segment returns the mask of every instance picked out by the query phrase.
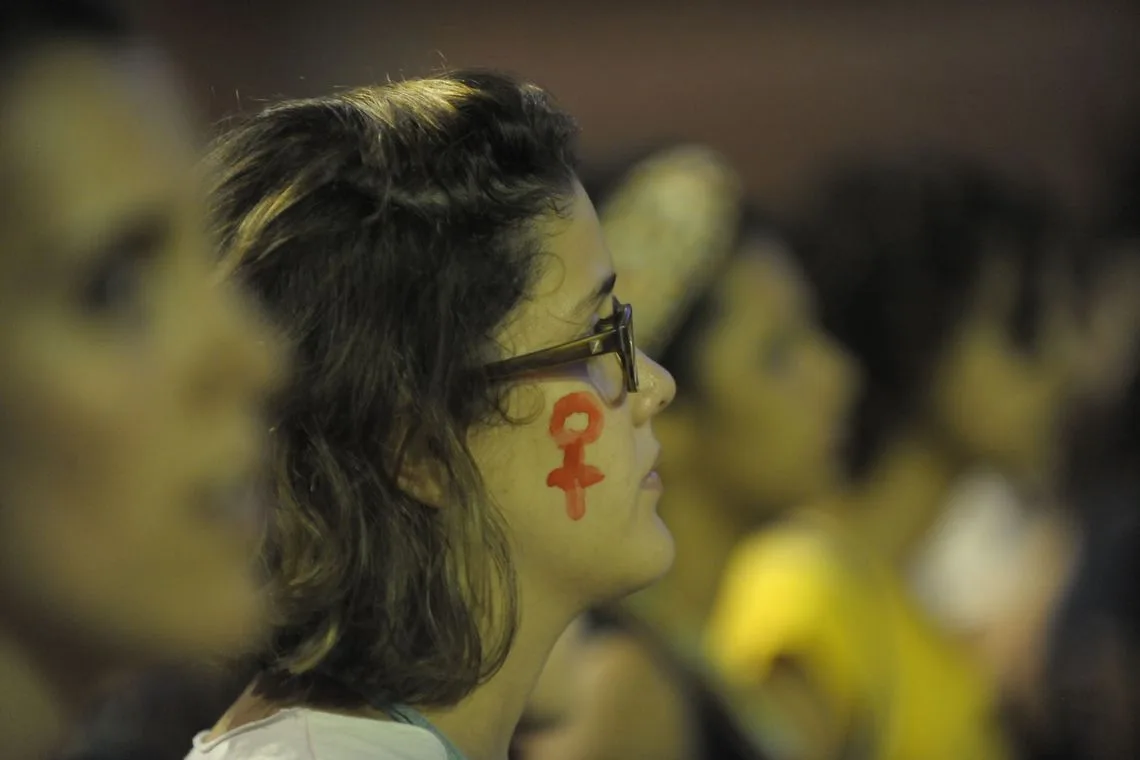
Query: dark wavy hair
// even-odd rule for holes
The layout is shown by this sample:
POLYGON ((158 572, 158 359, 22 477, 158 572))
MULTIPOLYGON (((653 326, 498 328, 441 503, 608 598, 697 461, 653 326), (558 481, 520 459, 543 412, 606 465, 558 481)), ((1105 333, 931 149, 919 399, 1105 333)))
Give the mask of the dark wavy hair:
POLYGON ((574 192, 576 123, 541 89, 492 72, 460 71, 277 105, 237 124, 216 142, 209 162, 217 176, 212 208, 218 222, 224 265, 256 293, 295 347, 297 372, 276 421, 272 471, 276 511, 264 554, 280 619, 257 688, 272 698, 334 704, 387 703, 452 705, 502 666, 517 624, 516 591, 504 524, 486 495, 466 438, 473 426, 506 423, 502 393, 479 369, 502 354, 494 336, 531 291, 541 271, 543 242, 532 226, 539 217, 565 213, 574 192), (446 491, 443 505, 430 505, 402 478, 408 467, 439 474, 446 491))
POLYGON ((920 412, 938 364, 972 303, 989 262, 1000 257, 1012 264, 1018 281, 1008 332, 1018 347, 1033 350, 1042 321, 1048 276, 1071 264, 1068 237, 1057 211, 1043 195, 998 176, 964 159, 929 153, 845 166, 825 181, 795 225, 792 242, 817 293, 823 324, 862 365, 866 380, 854 413, 850 462, 854 475, 863 474, 887 441, 920 412))

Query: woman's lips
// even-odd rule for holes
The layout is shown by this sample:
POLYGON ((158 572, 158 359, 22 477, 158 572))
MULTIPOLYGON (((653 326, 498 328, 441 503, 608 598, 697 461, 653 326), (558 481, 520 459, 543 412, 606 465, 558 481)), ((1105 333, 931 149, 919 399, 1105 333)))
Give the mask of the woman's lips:
POLYGON ((643 479, 642 484, 643 488, 654 490, 663 490, 663 482, 657 470, 653 470, 643 479))

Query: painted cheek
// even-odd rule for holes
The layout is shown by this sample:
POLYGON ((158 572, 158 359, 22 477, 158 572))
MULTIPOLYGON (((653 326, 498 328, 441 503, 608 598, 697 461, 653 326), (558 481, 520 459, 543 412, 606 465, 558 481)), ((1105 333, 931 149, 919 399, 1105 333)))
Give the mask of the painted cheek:
POLYGON ((555 403, 549 426, 549 434, 563 454, 563 465, 549 473, 546 482, 548 487, 562 489, 565 494, 567 515, 574 521, 582 519, 586 511, 585 489, 600 482, 606 477, 601 470, 585 463, 585 446, 597 441, 603 431, 605 419, 602 406, 590 393, 576 392, 562 397, 555 403), (574 415, 583 415, 586 420, 585 427, 579 430, 566 427, 568 422, 574 415))

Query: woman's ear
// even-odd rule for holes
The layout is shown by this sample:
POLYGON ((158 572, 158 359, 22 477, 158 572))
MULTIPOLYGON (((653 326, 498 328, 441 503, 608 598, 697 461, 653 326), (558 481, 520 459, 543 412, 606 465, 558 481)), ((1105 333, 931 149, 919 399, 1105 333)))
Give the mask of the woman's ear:
POLYGON ((419 501, 431 507, 442 508, 446 502, 446 491, 439 479, 429 471, 435 468, 417 465, 415 466, 402 468, 398 478, 399 487, 410 494, 419 501))
POLYGON ((397 482, 400 488, 422 503, 435 508, 442 508, 446 506, 450 489, 450 478, 441 460, 429 453, 429 447, 421 440, 406 442, 401 453, 397 457, 397 482))

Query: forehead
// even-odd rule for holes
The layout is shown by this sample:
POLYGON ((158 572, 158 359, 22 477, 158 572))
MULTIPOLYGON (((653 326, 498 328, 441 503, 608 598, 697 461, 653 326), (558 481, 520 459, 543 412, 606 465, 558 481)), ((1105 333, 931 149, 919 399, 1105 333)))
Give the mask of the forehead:
MULTIPOLYGON (((537 226, 544 253, 541 264, 542 272, 531 299, 523 305, 517 320, 520 339, 535 348, 544 343, 577 337, 598 311, 595 307, 581 312, 576 309, 613 274, 613 261, 605 241, 593 204, 580 184, 575 183, 574 193, 563 213, 540 220, 537 226)), ((608 302, 606 298, 594 305, 606 309, 608 302)))
POLYGON ((123 216, 172 201, 185 192, 193 157, 187 121, 158 59, 143 53, 114 53, 92 46, 69 44, 65 46, 47 46, 19 65, 0 94, 0 197, 2 201, 0 238, 6 255, 0 258, 0 267, 17 264, 22 251, 60 251, 79 248, 123 216))

